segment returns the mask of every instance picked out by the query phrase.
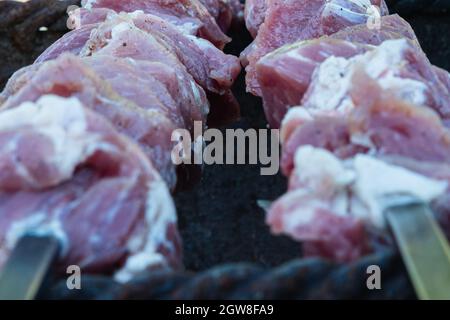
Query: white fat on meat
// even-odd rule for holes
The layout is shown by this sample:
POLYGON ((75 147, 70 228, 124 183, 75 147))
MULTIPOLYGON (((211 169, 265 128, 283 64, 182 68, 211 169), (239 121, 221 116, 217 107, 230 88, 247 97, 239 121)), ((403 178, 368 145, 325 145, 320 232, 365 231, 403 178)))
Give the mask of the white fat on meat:
POLYGON ((129 21, 123 22, 116 25, 112 27, 111 32, 111 39, 113 39, 119 36, 123 33, 133 29, 138 30, 141 32, 145 32, 135 26, 133 22, 131 20, 129 21))
POLYGON ((315 71, 313 75, 313 82, 305 97, 304 103, 306 107, 327 110, 336 110, 344 112, 354 107, 354 105, 349 94, 351 90, 352 80, 355 71, 359 66, 363 66, 368 75, 379 83, 382 88, 391 90, 400 98, 416 105, 424 105, 427 100, 426 92, 427 90, 427 85, 420 81, 401 77, 398 73, 407 62, 403 54, 408 47, 408 40, 404 39, 398 40, 389 40, 382 43, 379 47, 360 55, 348 59, 332 56, 326 59, 315 71))
POLYGON ((18 241, 25 235, 46 236, 50 236, 55 238, 59 241, 60 249, 60 257, 64 257, 69 249, 69 242, 66 234, 62 227, 60 219, 52 219, 51 221, 47 221, 47 213, 43 212, 38 212, 33 215, 18 221, 14 221, 11 225, 5 237, 6 247, 11 250, 15 247, 18 241))
POLYGON ((448 187, 447 182, 429 178, 399 166, 395 166, 366 155, 357 155, 353 162, 353 167, 355 171, 357 179, 352 187, 352 191, 368 210, 363 210, 371 217, 365 217, 378 227, 382 227, 386 224, 383 214, 384 206, 383 199, 387 197, 404 194, 410 195, 425 203, 429 203, 444 193, 448 187))
POLYGON ((315 148, 311 146, 305 146, 298 149, 295 156, 295 170, 292 175, 299 184, 291 191, 286 194, 286 197, 291 197, 294 201, 302 197, 303 201, 297 212, 293 214, 285 215, 284 227, 285 231, 289 234, 295 235, 298 226, 309 224, 314 218, 317 210, 332 207, 334 213, 338 215, 345 216, 347 212, 349 199, 348 194, 348 187, 355 179, 354 172, 345 166, 346 165, 329 152, 323 149, 315 148))
MULTIPOLYGON (((38 128, 37 132, 47 137, 53 144, 54 156, 51 160, 56 164, 63 181, 70 179, 80 159, 86 159, 95 149, 85 149, 86 139, 95 143, 98 138, 95 134, 86 137, 87 124, 83 106, 77 98, 64 98, 53 95, 44 95, 35 102, 25 102, 16 108, 1 112, 0 131, 9 131, 19 127, 29 126, 33 128, 38 128), (50 108, 57 105, 65 108, 50 108)), ((55 219, 44 223, 47 217, 46 213, 38 212, 31 216, 13 223, 6 236, 6 244, 9 249, 13 248, 18 240, 26 234, 31 233, 37 235, 50 235, 56 237, 60 242, 62 249, 60 255, 64 255, 68 247, 68 240, 59 220, 55 219)), ((33 185, 31 176, 22 164, 18 162, 18 172, 33 185)), ((12 140, 5 146, 13 151, 16 141, 12 140)), ((111 146, 103 144, 103 148, 110 148, 111 146)))
MULTIPOLYGON (((166 236, 166 229, 168 225, 177 223, 177 219, 176 210, 169 191, 166 185, 163 181, 157 181, 149 185, 146 207, 146 220, 150 228, 144 236, 138 236, 131 238, 128 242, 128 248, 131 254, 127 259, 123 267, 118 271, 114 275, 115 280, 121 283, 125 283, 131 280, 137 274, 153 266, 167 266, 167 261, 163 254, 159 253, 157 246, 163 243, 168 244, 166 236)), ((177 250, 174 248, 169 248, 169 250, 177 250)))
POLYGON ((306 122, 313 121, 314 117, 308 109, 300 107, 295 107, 288 109, 288 111, 283 119, 280 131, 280 138, 281 144, 284 144, 288 139, 290 135, 297 127, 306 122))
POLYGON ((329 187, 336 189, 347 186, 353 182, 355 178, 354 172, 346 168, 343 162, 326 150, 309 146, 299 148, 295 155, 295 175, 299 177, 302 182, 314 190, 329 189, 329 187))
POLYGON ((328 0, 324 6, 322 14, 323 17, 334 16, 338 16, 353 24, 360 24, 365 22, 369 16, 369 10, 372 6, 371 0, 328 0))
POLYGON ((392 195, 407 194, 412 196, 425 203, 430 203, 446 192, 448 186, 447 182, 429 178, 399 166, 393 165, 369 155, 360 154, 351 159, 343 161, 326 150, 305 145, 297 150, 295 158, 295 170, 292 178, 301 183, 291 192, 308 194, 313 196, 309 206, 305 204, 306 208, 310 207, 312 210, 302 210, 296 215, 289 216, 290 222, 294 229, 299 223, 307 223, 313 215, 313 211, 317 208, 325 206, 337 215, 354 217, 359 218, 378 228, 384 228, 386 224, 383 214, 384 208, 383 199, 392 195), (323 201, 319 206, 318 201, 323 201))
POLYGON ((91 10, 93 8, 93 4, 97 3, 96 2, 96 0, 82 0, 81 3, 83 7, 89 10, 91 10))
POLYGON ((350 96, 348 94, 349 88, 351 84, 351 72, 352 62, 344 58, 340 57, 331 56, 324 61, 313 74, 314 84, 312 94, 308 96, 307 108, 315 108, 323 110, 338 110, 344 112, 353 108, 354 106, 350 96))
MULTIPOLYGON (((35 102, 26 102, 14 109, 3 111, 0 123, 0 131, 6 131, 13 130, 18 127, 29 126, 37 129, 38 132, 52 141, 53 153, 52 161, 59 173, 60 181, 54 182, 57 183, 70 179, 77 165, 86 159, 97 149, 109 149, 114 147, 104 143, 99 143, 99 137, 95 134, 86 135, 86 129, 87 125, 83 107, 80 101, 76 98, 64 98, 53 95, 44 95, 35 102), (55 106, 64 104, 64 108, 52 108, 47 106, 55 106), (95 148, 88 148, 85 146, 95 146, 95 148)), ((12 140, 3 147, 14 151, 16 141, 12 140)), ((27 180, 33 186, 32 178, 28 175, 27 171, 24 167, 22 171, 24 179, 28 176, 27 180)))

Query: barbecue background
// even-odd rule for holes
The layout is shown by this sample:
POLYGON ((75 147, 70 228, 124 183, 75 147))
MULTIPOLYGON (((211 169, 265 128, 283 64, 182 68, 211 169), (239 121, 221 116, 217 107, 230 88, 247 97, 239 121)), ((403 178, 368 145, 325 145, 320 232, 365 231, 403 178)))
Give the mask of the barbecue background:
MULTIPOLYGON (((199 183, 187 190, 174 195, 179 219, 179 229, 184 243, 184 262, 187 270, 201 272, 222 264, 237 262, 257 263, 270 276, 270 268, 299 257, 302 248, 298 243, 284 237, 273 237, 264 222, 263 210, 256 205, 258 199, 273 200, 285 192, 287 183, 281 173, 277 176, 260 176, 259 166, 250 165, 206 166, 199 183)), ((37 56, 65 33, 67 16, 64 9, 59 14, 48 16, 43 12, 37 21, 45 21, 48 31, 38 31, 39 26, 31 22, 37 17, 29 17, 9 25, 3 24, 8 13, 2 9, 0 0, 0 92, 10 76, 21 67, 31 64, 37 56)), ((376 263, 386 267, 391 284, 381 293, 368 294, 367 298, 413 298, 412 290, 406 276, 400 259, 390 251, 359 262, 351 266, 333 266, 327 264, 322 276, 308 277, 308 271, 313 272, 314 266, 301 266, 307 280, 302 294, 307 295, 309 286, 320 287, 322 291, 315 290, 314 295, 319 298, 362 298, 364 293, 355 288, 341 288, 337 282, 358 281, 364 274, 364 266, 376 263)), ((450 71, 450 13, 444 4, 433 4, 439 1, 423 0, 410 1, 393 0, 389 1, 391 13, 398 13, 411 24, 425 52, 432 63, 450 71)), ((87 280, 87 284, 90 288, 82 293, 68 293, 54 278, 43 294, 45 298, 104 298, 127 297, 123 290, 107 279, 94 277, 87 280)), ((241 105, 242 119, 229 128, 265 128, 266 124, 260 99, 246 93, 242 73, 233 90, 241 105)), ((244 25, 230 32, 233 40, 224 51, 238 56, 252 40, 244 25)), ((132 298, 149 297, 156 292, 127 288, 132 298)), ((185 280, 195 277, 194 274, 183 275, 185 280)), ((325 267, 324 262, 317 261, 317 267, 325 267)), ((137 279, 141 285, 150 279, 137 279)), ((293 274, 299 270, 290 270, 293 274)))

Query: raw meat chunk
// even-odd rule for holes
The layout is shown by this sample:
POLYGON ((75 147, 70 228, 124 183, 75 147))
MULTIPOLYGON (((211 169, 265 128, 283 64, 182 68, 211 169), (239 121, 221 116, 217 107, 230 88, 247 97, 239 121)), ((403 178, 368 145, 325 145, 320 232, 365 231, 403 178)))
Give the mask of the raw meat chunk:
MULTIPOLYGON (((180 111, 178 110, 167 111, 161 101, 156 98, 150 90, 144 86, 131 87, 132 91, 142 90, 141 96, 147 93, 148 97, 147 108, 142 107, 120 95, 129 96, 125 91, 130 90, 128 86, 120 86, 120 92, 115 91, 114 87, 119 88, 120 77, 126 78, 128 74, 116 75, 112 69, 110 74, 104 73, 100 75, 83 59, 67 54, 55 60, 43 63, 34 75, 29 75, 30 80, 4 103, 3 109, 14 108, 27 101, 35 101, 45 94, 52 94, 64 97, 76 97, 88 108, 96 111, 111 121, 118 131, 125 134, 138 143, 172 189, 175 185, 176 180, 175 169, 170 156, 173 146, 171 139, 172 132, 183 124, 180 111)), ((122 68, 113 62, 111 68, 122 68)), ((96 66, 97 70, 101 71, 102 66, 96 66)), ((108 58, 101 62, 107 64, 108 58)))
MULTIPOLYGON (((386 159, 360 154, 344 161, 338 158, 328 151, 307 146, 298 149, 296 153, 295 170, 291 175, 289 191, 272 205, 267 217, 267 222, 274 233, 288 235, 296 240, 304 242, 304 254, 325 257, 340 262, 353 261, 374 250, 375 240, 369 229, 383 230, 386 226, 382 206, 378 203, 384 196, 397 193, 408 193, 429 204, 449 193, 449 180, 431 174, 427 176, 402 166, 399 158, 395 164, 386 159)), ((425 164, 415 161, 416 169, 433 164, 425 164)), ((445 174, 449 177, 450 166, 445 174)), ((448 216, 449 212, 444 213, 448 216)))
MULTIPOLYGON (((241 70, 241 66, 237 57, 225 54, 205 40, 192 36, 183 34, 170 24, 155 16, 137 13, 133 15, 132 21, 136 27, 149 33, 164 46, 172 51, 185 66, 189 72, 194 78, 203 88, 216 93, 222 93, 226 90, 231 87, 241 70)), ((119 15, 116 20, 111 19, 112 24, 117 23, 122 17, 126 20, 127 16, 119 15)))
POLYGON ((426 162, 450 162, 450 137, 445 124, 433 109, 426 106, 412 104, 412 100, 399 96, 398 88, 387 89, 380 83, 367 74, 366 66, 359 66, 350 80, 351 90, 347 101, 354 106, 345 110, 331 110, 309 109, 301 107, 292 108, 287 114, 282 126, 283 151, 282 160, 282 167, 285 174, 289 176, 294 166, 294 156, 297 149, 303 145, 311 145, 329 150, 339 157, 344 158, 353 156, 357 153, 366 152, 374 154, 404 157, 426 162))
POLYGON ((0 226, 0 265, 4 264, 16 241, 25 233, 52 234, 61 241, 62 249, 57 271, 63 273, 69 265, 79 265, 84 273, 114 273, 118 281, 127 281, 136 273, 148 268, 181 268, 181 247, 176 225, 177 221, 174 205, 166 186, 150 163, 133 142, 121 135, 102 117, 84 108, 77 98, 64 98, 48 95, 40 98, 34 103, 26 102, 14 109, 0 112, 0 214, 2 218, 0 226))
POLYGON ((266 117, 271 127, 278 128, 289 107, 299 105, 312 80, 312 75, 317 67, 330 56, 348 58, 365 52, 372 49, 370 46, 364 45, 328 38, 318 38, 320 39, 297 42, 293 44, 285 46, 267 55, 258 62, 256 66, 256 70, 260 87, 262 92, 263 102, 266 117))

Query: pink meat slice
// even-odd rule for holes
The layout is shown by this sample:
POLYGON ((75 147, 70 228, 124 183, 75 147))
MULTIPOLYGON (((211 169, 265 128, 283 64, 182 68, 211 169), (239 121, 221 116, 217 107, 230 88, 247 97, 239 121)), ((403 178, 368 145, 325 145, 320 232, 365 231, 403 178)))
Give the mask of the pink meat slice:
MULTIPOLYGON (((144 109, 150 109, 157 106, 161 111, 165 111, 168 116, 172 117, 172 121, 180 126, 192 123, 193 119, 204 120, 204 115, 195 114, 195 109, 186 107, 192 98, 192 94, 185 96, 183 94, 186 90, 182 87, 174 70, 168 66, 157 62, 143 61, 135 61, 131 59, 124 59, 105 56, 106 57, 87 57, 83 58, 83 62, 93 69, 102 79, 110 83, 115 91, 119 93, 123 97, 132 101, 144 109), (148 87, 152 87, 152 93, 147 92, 148 87), (135 86, 139 82, 143 84, 140 86, 135 86), (155 101, 156 96, 159 101, 155 101)), ((4 91, 0 93, 0 97, 5 101, 9 98, 14 95, 28 83, 45 63, 37 63, 25 67, 15 72, 6 85, 4 91)), ((64 57, 67 59, 75 59, 75 64, 79 64, 81 60, 74 57, 70 58, 64 57)), ((60 58, 55 61, 63 61, 66 59, 60 58)))
MULTIPOLYGON (((189 73, 200 86, 207 91, 207 95, 211 106, 210 116, 208 121, 209 125, 226 125, 239 118, 240 114, 240 106, 230 89, 241 71, 241 67, 238 58, 234 56, 225 54, 212 45, 207 41, 193 36, 185 35, 181 33, 163 20, 155 16, 143 14, 135 14, 133 20, 133 24, 141 30, 145 30, 162 46, 173 52, 189 73)), ((156 59, 167 63, 167 57, 157 57, 156 59)), ((112 24, 119 23, 111 19, 112 24)), ((170 62, 170 65, 175 65, 175 62, 170 62)))
POLYGON ((166 43, 162 43, 159 38, 136 27, 133 21, 119 19, 119 21, 115 21, 111 20, 102 24, 92 33, 91 37, 80 54, 81 57, 97 56, 101 57, 105 56, 121 58, 130 58, 137 61, 146 61, 159 62, 168 65, 176 71, 180 82, 182 82, 186 88, 190 88, 193 105, 187 106, 199 111, 206 116, 209 111, 208 103, 205 92, 195 81, 191 75, 172 50, 166 43))
POLYGON ((246 0, 245 5, 245 10, 244 12, 245 16, 245 20, 246 26, 253 38, 255 38, 258 32, 259 28, 264 21, 266 12, 266 5, 267 0, 246 0))
MULTIPOLYGON (((139 87, 119 86, 120 78, 125 79, 129 76, 126 72, 116 76, 112 70, 124 71, 125 67, 105 58, 103 62, 98 60, 90 60, 94 63, 105 63, 104 67, 96 66, 98 73, 89 65, 89 61, 67 54, 56 59, 45 63, 33 74, 29 75, 30 80, 5 102, 2 108, 7 109, 14 108, 27 101, 35 101, 44 95, 51 94, 66 97, 76 97, 87 107, 105 116, 116 128, 120 132, 128 136, 138 143, 172 189, 175 185, 176 181, 175 169, 170 157, 173 146, 171 139, 172 132, 179 127, 176 123, 182 123, 182 119, 179 110, 168 112, 162 102, 146 86, 142 86, 138 94, 139 87), (149 97, 145 107, 138 106, 135 102, 139 102, 140 97, 144 97, 144 91, 149 97), (132 95, 137 94, 133 101, 120 95, 129 96, 128 90, 132 90, 132 95), (100 69, 107 69, 106 64, 111 67, 111 75, 100 69), (172 119, 176 116, 173 112, 179 114, 179 120, 175 123, 172 119), (114 88, 122 90, 119 93, 114 88)), ((144 70, 151 67, 143 66, 144 70)))
POLYGON ((95 56, 83 58, 83 62, 90 66, 102 79, 108 82, 119 95, 133 102, 144 109, 161 111, 179 127, 191 129, 193 121, 206 122, 206 113, 204 113, 196 106, 195 97, 190 83, 184 83, 180 80, 176 71, 172 68, 159 62, 143 61, 138 61, 127 58, 120 58, 105 56, 95 56))
POLYGON ((226 43, 230 42, 230 38, 226 36, 217 24, 215 20, 204 6, 197 0, 133 0, 129 1, 107 0, 86 0, 82 2, 84 7, 88 9, 97 8, 106 8, 111 9, 117 12, 133 12, 137 10, 141 10, 146 13, 157 15, 169 22, 179 25, 187 25, 189 21, 191 24, 199 28, 197 35, 208 40, 221 49, 223 48, 226 43))
MULTIPOLYGON (((80 7, 73 10, 69 12, 68 27, 71 29, 76 29, 80 28, 85 25, 92 24, 97 24, 105 21, 109 16, 114 15, 120 13, 108 8, 95 7, 88 9, 84 7, 80 7)), ((182 19, 172 16, 168 16, 158 11, 156 12, 152 12, 153 15, 160 17, 169 23, 177 27, 181 32, 192 35, 198 35, 198 30, 202 24, 198 20, 190 18, 186 18, 182 19)), ((141 10, 137 9, 129 13, 144 12, 141 10)))
POLYGON ((140 14, 135 14, 133 20, 135 26, 151 34, 163 45, 175 53, 178 58, 186 67, 189 72, 202 87, 212 92, 221 93, 230 88, 241 71, 241 67, 238 58, 232 55, 227 55, 215 47, 209 42, 203 39, 181 33, 177 28, 158 17, 152 15, 140 14))
POLYGON ((352 79, 355 89, 351 94, 355 104, 360 107, 355 108, 354 116, 350 118, 352 136, 365 135, 372 144, 371 148, 375 148, 382 155, 398 155, 403 157, 426 162, 448 163, 450 159, 450 133, 437 113, 432 109, 422 105, 418 106, 411 104, 410 100, 399 97, 395 88, 387 90, 381 86, 363 71, 356 71, 352 79))
POLYGON ((348 58, 371 49, 371 45, 380 45, 384 40, 408 38, 416 44, 416 38, 407 22, 396 15, 394 16, 385 16, 381 19, 383 28, 379 30, 371 30, 367 28, 366 24, 349 27, 330 36, 326 36, 313 40, 300 41, 282 47, 260 59, 256 66, 257 79, 261 89, 265 113, 271 127, 278 128, 289 107, 299 105, 312 79, 313 72, 323 61, 332 56, 348 58))
MULTIPOLYGON (((197 67, 193 65, 194 61, 190 60, 179 51, 180 58, 186 61, 188 68, 181 62, 176 54, 174 54, 171 48, 157 36, 142 30, 136 27, 134 22, 126 21, 121 20, 121 23, 114 22, 102 24, 92 35, 90 40, 80 54, 82 56, 100 55, 105 56, 126 57, 140 60, 157 61, 169 65, 176 70, 181 80, 182 81, 191 83, 196 103, 196 107, 201 109, 204 114, 208 114, 208 103, 204 90, 199 86, 195 82, 188 70, 192 70, 193 75, 197 67)), ((230 89, 226 89, 219 93, 212 92, 209 96, 214 98, 215 105, 213 109, 216 114, 214 118, 231 119, 235 119, 239 117, 239 105, 234 97, 230 97, 232 94, 230 89)), ((194 62, 198 65, 198 60, 194 62)), ((233 81, 230 79, 229 84, 233 81)))
POLYGON ((97 26, 97 24, 87 24, 80 27, 67 33, 62 37, 55 42, 49 47, 36 59, 35 63, 39 63, 57 58, 59 56, 64 53, 72 53, 78 55, 81 51, 90 37, 91 33, 97 26))
POLYGON ((409 23, 398 15, 396 14, 382 16, 380 20, 380 29, 369 29, 366 23, 349 26, 337 32, 330 35, 331 38, 369 45, 374 45, 376 46, 387 40, 394 39, 407 38, 416 44, 416 46, 420 48, 420 44, 414 31, 409 23))
MULTIPOLYGON (((350 213, 360 207, 339 205, 345 199, 350 203, 355 204, 353 192, 345 187, 345 180, 354 178, 345 174, 348 164, 362 154, 366 154, 392 165, 398 166, 433 179, 447 183, 447 189, 443 189, 444 193, 432 202, 435 213, 449 236, 450 208, 444 203, 448 200, 450 176, 450 132, 440 118, 432 109, 414 105, 397 97, 394 90, 385 90, 361 68, 352 79, 355 88, 352 97, 358 107, 345 114, 321 111, 317 113, 311 112, 308 118, 306 110, 299 107, 291 110, 288 125, 296 125, 285 133, 283 161, 292 161, 289 170, 284 171, 290 178, 289 192, 273 204, 268 214, 267 221, 275 234, 287 234, 299 241, 305 241, 306 254, 323 256, 338 261, 351 261, 373 250, 373 234, 371 234, 371 225, 350 213), (335 163, 328 162, 319 169, 314 169, 318 159, 309 167, 313 174, 305 174, 307 163, 303 150, 312 146, 336 156, 335 163), (302 167, 297 167, 299 160, 304 159, 302 167), (342 168, 336 168, 336 162, 341 162, 342 168), (337 198, 338 193, 345 198, 337 198)), ((372 214, 366 210, 366 215, 372 214)))
POLYGON ((247 91, 260 96, 261 92, 256 76, 256 63, 264 56, 270 52, 286 44, 292 43, 301 40, 313 39, 325 35, 330 35, 346 27, 359 24, 366 23, 370 16, 367 10, 369 5, 381 5, 380 15, 384 15, 388 14, 386 4, 377 0, 349 1, 331 0, 333 1, 321 0, 268 0, 265 20, 259 29, 258 34, 254 41, 241 55, 241 59, 246 66, 247 76, 246 74, 247 91))
POLYGON ((43 96, 34 103, 27 102, 14 109, 0 113, 0 212, 2 219, 0 225, 0 266, 4 264, 17 240, 26 233, 51 234, 61 240, 62 250, 58 265, 58 272, 64 273, 68 265, 79 265, 84 273, 114 273, 118 281, 127 281, 137 272, 150 268, 181 268, 181 249, 175 210, 167 187, 151 164, 132 141, 121 135, 101 116, 88 110, 75 98, 64 98, 53 96, 43 96))

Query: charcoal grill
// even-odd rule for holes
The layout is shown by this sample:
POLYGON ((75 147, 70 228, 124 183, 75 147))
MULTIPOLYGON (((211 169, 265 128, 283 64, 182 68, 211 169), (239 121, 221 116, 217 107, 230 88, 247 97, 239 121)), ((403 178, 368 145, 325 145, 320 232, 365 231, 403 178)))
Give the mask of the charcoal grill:
MULTIPOLYGON (((187 271, 179 273, 164 271, 142 274, 126 285, 119 285, 107 276, 82 276, 82 290, 68 290, 65 279, 53 275, 38 297, 46 299, 279 299, 410 299, 415 297, 399 254, 395 249, 385 248, 352 264, 340 265, 317 259, 300 259, 301 245, 286 238, 272 236, 264 224, 263 211, 257 204, 258 199, 274 200, 285 191, 286 181, 281 175, 270 177, 260 177, 258 166, 247 165, 243 166, 205 166, 200 182, 190 189, 177 193, 175 199, 179 216, 179 226, 184 242, 184 260, 187 271), (368 290, 366 285, 367 269, 369 265, 378 265, 382 269, 383 290, 368 290)), ((31 0, 29 4, 13 6, 7 0, 0 4, 0 52, 2 63, 0 67, 0 89, 15 70, 30 63, 47 47, 65 32, 65 7, 78 1, 59 1, 62 5, 49 5, 53 1, 31 0), (37 30, 38 25, 48 26, 48 30, 44 32, 37 30), (29 6, 24 10, 18 6, 29 6)), ((398 12, 411 23, 432 63, 450 70, 450 35, 450 31, 449 6, 445 1, 415 0, 391 0, 391 9, 398 12)), ((232 126, 244 128, 266 128, 260 100, 246 93, 242 74, 233 90, 242 107, 242 119, 232 126)), ((252 38, 240 29, 232 31, 233 42, 225 50, 237 56, 250 42, 252 38)))

